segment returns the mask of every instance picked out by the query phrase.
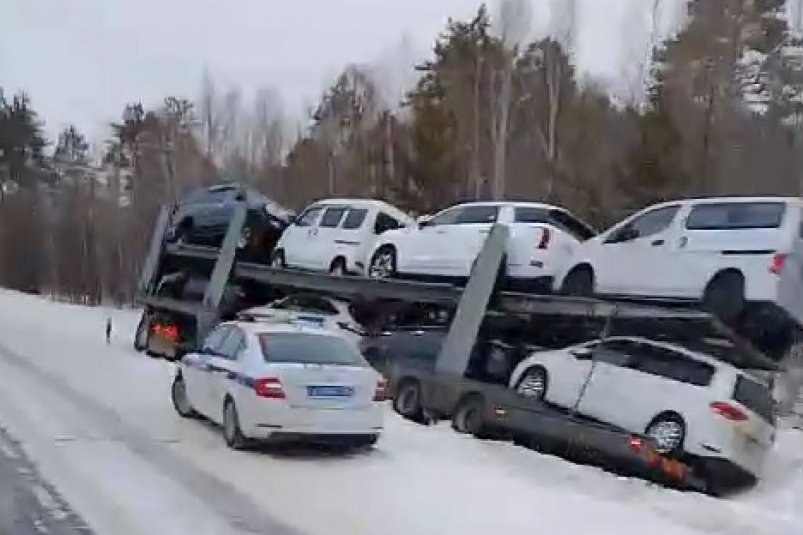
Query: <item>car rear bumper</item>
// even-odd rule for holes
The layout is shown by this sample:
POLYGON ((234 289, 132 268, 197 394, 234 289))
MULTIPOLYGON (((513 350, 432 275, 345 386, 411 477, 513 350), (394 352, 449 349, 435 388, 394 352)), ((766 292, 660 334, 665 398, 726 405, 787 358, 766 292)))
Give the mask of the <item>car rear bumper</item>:
POLYGON ((271 438, 275 435, 320 435, 327 436, 380 434, 384 428, 383 421, 383 410, 381 406, 362 409, 323 409, 291 408, 258 417, 245 431, 250 437, 264 439, 271 438))

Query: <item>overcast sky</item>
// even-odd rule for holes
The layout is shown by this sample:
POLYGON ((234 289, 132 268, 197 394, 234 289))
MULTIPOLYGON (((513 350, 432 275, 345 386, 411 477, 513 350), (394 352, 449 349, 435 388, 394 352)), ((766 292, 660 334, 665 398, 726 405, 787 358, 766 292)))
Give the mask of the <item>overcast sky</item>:
MULTIPOLYGON (((105 134, 103 125, 118 118, 125 102, 141 100, 146 104, 158 103, 168 94, 196 97, 204 68, 224 84, 236 83, 247 92, 266 86, 278 89, 291 113, 301 115, 304 105, 314 104, 323 87, 349 62, 383 64, 392 74, 383 81, 393 87, 410 72, 412 61, 426 55, 436 34, 442 30, 448 17, 464 18, 473 15, 479 4, 479 0, 0 0, 0 85, 8 93, 22 89, 29 93, 51 136, 69 122, 96 138, 105 134)), ((622 65, 633 57, 630 46, 623 46, 623 35, 640 46, 649 18, 634 16, 645 11, 648 0, 580 0, 577 61, 584 72, 616 81, 623 74, 622 65)), ((533 0, 533 33, 543 35, 549 25, 549 0, 533 0)), ((666 0, 671 19, 683 0, 666 0)), ((493 13, 495 1, 488 1, 493 13)))

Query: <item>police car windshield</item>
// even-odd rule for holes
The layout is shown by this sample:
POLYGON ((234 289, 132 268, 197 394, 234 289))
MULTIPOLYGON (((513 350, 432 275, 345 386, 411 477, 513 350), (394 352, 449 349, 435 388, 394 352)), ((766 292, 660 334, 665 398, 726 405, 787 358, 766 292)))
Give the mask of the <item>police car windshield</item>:
POLYGON ((291 363, 337 365, 368 367, 367 363, 356 348, 351 346, 348 342, 338 337, 303 333, 265 333, 258 336, 263 355, 267 363, 291 363))

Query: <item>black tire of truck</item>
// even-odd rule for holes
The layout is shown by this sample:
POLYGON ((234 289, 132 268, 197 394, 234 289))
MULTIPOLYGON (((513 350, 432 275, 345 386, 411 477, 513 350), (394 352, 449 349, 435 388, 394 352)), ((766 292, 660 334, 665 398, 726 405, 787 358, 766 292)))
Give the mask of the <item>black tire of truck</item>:
POLYGON ((133 346, 135 350, 140 352, 146 349, 149 343, 151 318, 149 313, 143 310, 143 312, 136 329, 133 342, 133 346))

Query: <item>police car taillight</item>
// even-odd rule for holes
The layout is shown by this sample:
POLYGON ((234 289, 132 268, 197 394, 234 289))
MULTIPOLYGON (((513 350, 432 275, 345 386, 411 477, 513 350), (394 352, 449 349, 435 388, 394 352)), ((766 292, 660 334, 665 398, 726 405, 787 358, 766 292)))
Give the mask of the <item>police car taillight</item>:
POLYGON ((257 395, 257 396, 270 399, 285 399, 285 394, 282 387, 281 382, 278 378, 272 377, 267 378, 260 378, 255 380, 254 385, 254 389, 257 395))
POLYGON ((387 383, 385 379, 380 379, 377 384, 374 395, 373 400, 375 402, 382 402, 387 400, 387 383))

